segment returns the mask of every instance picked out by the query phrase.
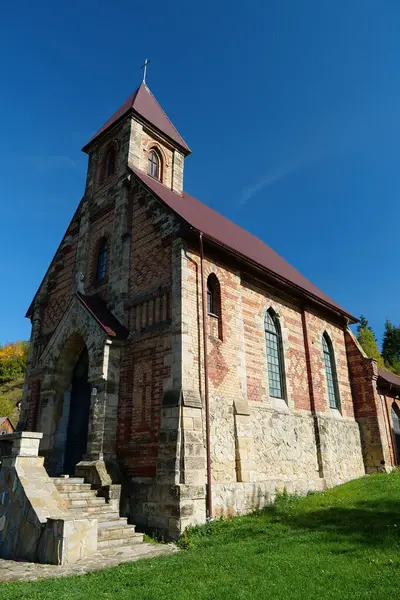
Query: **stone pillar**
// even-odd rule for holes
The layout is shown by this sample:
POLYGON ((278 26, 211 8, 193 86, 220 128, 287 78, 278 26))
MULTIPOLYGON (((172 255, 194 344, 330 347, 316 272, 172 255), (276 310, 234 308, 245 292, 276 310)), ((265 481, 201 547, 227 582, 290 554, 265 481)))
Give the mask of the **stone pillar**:
POLYGON ((87 200, 85 197, 80 208, 80 215, 79 234, 72 281, 70 292, 72 296, 77 290, 83 293, 84 291, 82 278, 87 271, 88 251, 88 241, 90 224, 89 219, 89 209, 87 200))
POLYGON ((36 349, 35 342, 40 335, 41 323, 42 301, 42 295, 39 295, 35 303, 31 321, 32 325, 27 366, 23 390, 23 394, 20 413, 17 427, 17 431, 21 431, 27 427, 33 427, 38 424, 33 422, 38 416, 38 405, 32 406, 31 403, 38 402, 39 398, 32 397, 30 393, 30 388, 36 379, 34 374, 37 358, 35 354, 36 349))
POLYGON ((119 369, 121 348, 107 340, 104 349, 102 369, 96 369, 89 374, 92 388, 87 449, 84 458, 76 467, 76 474, 97 487, 108 487, 112 484, 120 483, 121 476, 116 459, 116 441, 119 377, 119 369))
POLYGON ((255 480, 254 475, 254 466, 251 460, 253 453, 253 438, 251 435, 250 409, 247 401, 243 401, 235 400, 234 404, 235 426, 235 440, 236 462, 236 478, 237 482, 249 482, 255 480))
POLYGON ((87 483, 91 483, 97 487, 111 486, 112 480, 107 470, 104 460, 103 446, 104 438, 105 414, 107 398, 106 387, 106 382, 102 380, 92 382, 92 387, 91 402, 89 424, 87 448, 83 460, 76 465, 75 474, 78 477, 83 477, 87 483))
POLYGON ((179 151, 175 149, 173 155, 173 163, 172 184, 172 190, 178 193, 183 193, 183 186, 184 164, 184 157, 179 151))
POLYGON ((154 516, 149 516, 148 523, 149 527, 162 530, 168 538, 176 539, 188 525, 195 525, 206 521, 206 507, 205 503, 206 495, 206 462, 203 429, 202 408, 200 399, 184 392, 177 396, 173 393, 165 394, 161 411, 160 429, 155 490, 156 491, 154 516))

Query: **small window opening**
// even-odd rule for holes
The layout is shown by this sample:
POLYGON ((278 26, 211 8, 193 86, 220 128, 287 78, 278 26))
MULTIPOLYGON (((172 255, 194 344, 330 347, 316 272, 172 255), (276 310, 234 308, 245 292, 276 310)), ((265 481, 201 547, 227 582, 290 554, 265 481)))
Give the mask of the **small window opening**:
POLYGON ((100 244, 99 248, 97 261, 96 278, 97 282, 103 282, 106 276, 107 266, 107 239, 104 237, 100 244))
POLYGON ((107 173, 107 177, 109 177, 115 173, 116 165, 116 150, 115 148, 111 148, 108 153, 107 158, 107 167, 106 171, 107 173))
POLYGON ((157 153, 153 150, 152 149, 149 153, 148 158, 148 174, 153 177, 157 179, 160 179, 160 159, 157 153))

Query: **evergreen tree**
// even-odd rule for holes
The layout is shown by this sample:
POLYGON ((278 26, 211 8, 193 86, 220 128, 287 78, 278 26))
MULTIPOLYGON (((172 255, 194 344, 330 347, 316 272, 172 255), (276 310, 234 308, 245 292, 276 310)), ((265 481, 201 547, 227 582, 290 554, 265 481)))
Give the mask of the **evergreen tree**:
POLYGON ((386 318, 382 349, 382 356, 385 362, 385 366, 395 373, 400 375, 400 327, 394 325, 386 318))
POLYGON ((369 328, 368 321, 364 315, 361 315, 359 321, 359 323, 357 327, 357 334, 359 334, 360 330, 363 329, 369 328))
POLYGON ((359 321, 359 323, 357 327, 357 336, 359 336, 361 330, 363 329, 367 329, 371 332, 376 343, 377 343, 377 341, 374 333, 373 332, 371 327, 369 326, 368 321, 364 315, 361 315, 359 321))
POLYGON ((374 335, 365 318, 362 322, 363 317, 360 320, 360 326, 363 322, 364 326, 358 327, 358 331, 357 338, 364 351, 368 357, 373 358, 377 361, 379 367, 382 368, 384 367, 384 362, 380 352, 374 335))

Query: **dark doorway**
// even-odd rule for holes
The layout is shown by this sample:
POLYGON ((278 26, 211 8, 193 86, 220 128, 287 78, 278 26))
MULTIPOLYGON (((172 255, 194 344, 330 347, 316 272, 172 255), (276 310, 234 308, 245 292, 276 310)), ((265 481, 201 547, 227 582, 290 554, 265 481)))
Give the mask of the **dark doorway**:
POLYGON ((71 391, 70 408, 64 459, 64 474, 74 475, 76 464, 81 461, 86 451, 90 410, 91 392, 91 385, 88 380, 89 358, 86 346, 78 360, 73 371, 71 391))
POLYGON ((394 450, 395 450, 397 458, 397 464, 400 465, 400 421, 399 412, 397 407, 394 403, 392 406, 392 416, 394 436, 395 446, 394 450))

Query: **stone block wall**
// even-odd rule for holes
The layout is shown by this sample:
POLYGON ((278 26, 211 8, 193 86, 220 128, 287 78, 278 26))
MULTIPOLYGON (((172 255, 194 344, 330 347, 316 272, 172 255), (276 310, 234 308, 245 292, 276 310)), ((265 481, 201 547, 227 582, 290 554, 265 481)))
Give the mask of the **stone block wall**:
POLYGON ((38 457, 39 444, 42 434, 30 432, 20 432, 0 437, 0 454, 2 461, 0 472, 0 558, 17 559, 54 564, 63 564, 72 563, 97 551, 97 529, 98 523, 96 519, 77 519, 68 514, 66 505, 43 466, 44 457, 38 457))

